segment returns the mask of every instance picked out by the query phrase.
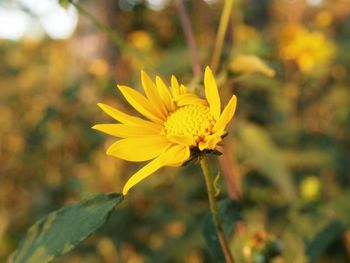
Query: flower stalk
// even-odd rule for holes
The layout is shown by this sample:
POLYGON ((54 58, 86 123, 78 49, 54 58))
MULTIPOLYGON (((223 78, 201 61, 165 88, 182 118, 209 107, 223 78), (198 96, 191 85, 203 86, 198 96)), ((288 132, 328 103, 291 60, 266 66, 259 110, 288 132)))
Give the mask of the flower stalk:
POLYGON ((225 259, 227 263, 234 263, 234 259, 229 248, 227 241, 225 237, 223 229, 216 199, 216 194, 213 177, 212 177, 209 165, 206 157, 201 155, 200 159, 200 163, 205 180, 207 189, 210 209, 214 222, 217 234, 225 259))
POLYGON ((145 62, 145 60, 142 55, 139 51, 129 46, 124 40, 122 36, 121 36, 106 24, 101 21, 94 16, 93 14, 88 11, 76 1, 70 1, 70 2, 79 12, 82 15, 91 21, 96 27, 98 29, 102 32, 104 32, 106 35, 112 42, 114 44, 123 51, 125 52, 131 57, 145 62))
POLYGON ((225 36, 227 29, 234 2, 234 0, 226 0, 224 4, 223 10, 221 15, 220 22, 214 48, 211 62, 211 66, 214 73, 216 71, 219 64, 221 54, 225 36))

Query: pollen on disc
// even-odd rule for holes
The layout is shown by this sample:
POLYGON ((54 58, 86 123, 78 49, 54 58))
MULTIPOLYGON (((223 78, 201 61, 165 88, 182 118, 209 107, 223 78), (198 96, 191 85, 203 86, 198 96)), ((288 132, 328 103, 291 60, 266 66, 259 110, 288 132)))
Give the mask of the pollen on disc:
POLYGON ((182 135, 191 136, 197 139, 200 138, 204 138, 211 134, 215 121, 212 115, 211 115, 209 107, 201 105, 187 105, 178 109, 170 115, 164 124, 164 131, 166 135, 182 135))

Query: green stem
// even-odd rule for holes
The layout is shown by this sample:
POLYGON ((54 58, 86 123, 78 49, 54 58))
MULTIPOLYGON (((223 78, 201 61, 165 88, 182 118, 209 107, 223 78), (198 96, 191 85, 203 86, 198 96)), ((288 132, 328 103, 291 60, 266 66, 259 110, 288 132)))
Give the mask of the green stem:
POLYGON ((208 195, 211 214, 212 214, 217 234, 220 243, 225 259, 227 263, 234 263, 234 260, 229 248, 227 241, 225 237, 223 229, 216 199, 215 194, 216 194, 213 177, 212 177, 208 162, 206 157, 202 156, 201 158, 200 156, 200 162, 202 170, 205 180, 207 188, 208 195))
POLYGON ((213 54, 211 62, 211 68, 213 72, 215 72, 219 64, 219 62, 222 50, 224 40, 230 16, 232 11, 234 0, 226 0, 224 6, 221 16, 218 31, 216 38, 213 54))
POLYGON ((105 33, 108 37, 117 47, 121 49, 125 52, 129 54, 128 55, 137 59, 142 59, 141 56, 138 51, 128 46, 128 44, 124 41, 122 37, 120 36, 107 25, 102 22, 99 20, 97 18, 75 1, 70 1, 70 2, 81 14, 87 18, 100 30, 105 33))

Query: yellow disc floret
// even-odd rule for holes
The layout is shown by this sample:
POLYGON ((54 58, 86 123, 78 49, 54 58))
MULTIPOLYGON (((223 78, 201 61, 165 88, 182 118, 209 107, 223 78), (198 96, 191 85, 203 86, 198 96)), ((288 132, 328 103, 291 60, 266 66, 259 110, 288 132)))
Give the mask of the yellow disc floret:
POLYGON ((179 108, 169 116, 164 124, 163 132, 168 136, 191 136, 195 141, 197 143, 204 141, 206 137, 212 134, 212 129, 216 122, 210 112, 210 108, 203 105, 199 105, 191 104, 179 108))

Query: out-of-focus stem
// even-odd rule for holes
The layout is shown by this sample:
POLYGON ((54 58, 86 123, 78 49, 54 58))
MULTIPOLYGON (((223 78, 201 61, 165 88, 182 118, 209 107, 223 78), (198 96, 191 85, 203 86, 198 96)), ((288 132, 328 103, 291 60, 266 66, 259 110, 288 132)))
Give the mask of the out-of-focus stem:
POLYGON ((220 166, 222 170, 227 186, 229 197, 236 200, 240 200, 241 198, 240 176, 240 172, 236 160, 233 158, 229 158, 229 154, 231 153, 232 149, 231 145, 225 145, 218 149, 223 153, 223 155, 219 157, 220 166))
POLYGON ((184 5, 183 0, 175 0, 175 3, 180 17, 181 23, 185 36, 186 40, 189 50, 191 58, 192 66, 195 77, 200 78, 202 73, 200 61, 198 51, 193 33, 190 21, 184 5))
POLYGON ((212 177, 208 162, 205 156, 201 156, 203 157, 200 157, 200 162, 207 188, 208 195, 211 214, 212 214, 218 238, 224 255, 225 259, 227 263, 234 263, 234 260, 225 237, 217 204, 215 194, 215 190, 213 177, 212 177))
POLYGON ((350 231, 346 231, 343 236, 343 240, 348 256, 350 259, 350 231))
POLYGON ((227 29, 230 16, 232 11, 234 0, 225 0, 223 10, 221 15, 220 22, 217 34, 214 48, 211 63, 211 68, 213 72, 215 72, 219 64, 221 54, 224 40, 227 29))
POLYGON ((129 54, 128 55, 137 59, 140 59, 140 55, 138 51, 131 48, 125 42, 121 36, 120 36, 107 25, 102 22, 93 15, 79 4, 74 1, 69 2, 84 16, 90 20, 98 29, 105 33, 114 44, 125 52, 129 54))

